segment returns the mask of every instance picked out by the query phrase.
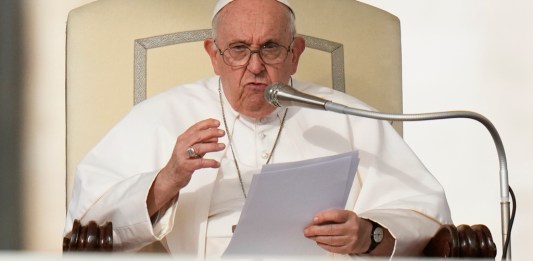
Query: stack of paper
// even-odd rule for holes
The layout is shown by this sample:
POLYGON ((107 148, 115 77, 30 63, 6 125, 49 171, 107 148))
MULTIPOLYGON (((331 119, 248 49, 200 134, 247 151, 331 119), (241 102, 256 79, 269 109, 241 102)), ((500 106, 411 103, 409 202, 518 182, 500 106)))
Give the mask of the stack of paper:
POLYGON ((250 256, 265 255, 269 256, 278 255, 288 256, 293 255, 324 255, 325 251, 318 247, 315 242, 303 236, 303 229, 310 224, 315 214, 321 211, 329 209, 344 209, 352 185, 359 161, 358 153, 355 151, 342 154, 297 162, 265 165, 260 174, 253 176, 248 197, 243 208, 238 225, 224 256, 233 256, 237 255, 250 256))

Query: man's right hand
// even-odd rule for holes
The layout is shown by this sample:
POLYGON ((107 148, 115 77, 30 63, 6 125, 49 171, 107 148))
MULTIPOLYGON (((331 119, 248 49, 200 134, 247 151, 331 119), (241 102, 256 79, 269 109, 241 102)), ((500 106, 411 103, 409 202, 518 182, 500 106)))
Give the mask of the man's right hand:
POLYGON ((213 119, 207 119, 198 122, 191 126, 177 138, 171 157, 166 165, 158 174, 151 188, 147 199, 148 211, 151 217, 171 200, 178 195, 179 191, 188 184, 195 170, 205 168, 217 168, 221 165, 217 160, 203 158, 206 153, 220 151, 225 149, 225 144, 219 143, 219 139, 225 135, 224 130, 220 129, 220 121, 213 119), (187 150, 192 147, 199 157, 190 157, 187 150))

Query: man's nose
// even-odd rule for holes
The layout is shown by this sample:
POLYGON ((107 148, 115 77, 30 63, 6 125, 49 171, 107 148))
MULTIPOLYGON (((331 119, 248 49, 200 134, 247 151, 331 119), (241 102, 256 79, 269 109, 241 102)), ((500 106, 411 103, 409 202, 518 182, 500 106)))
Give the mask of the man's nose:
POLYGON ((259 52, 252 52, 250 58, 249 62, 247 66, 248 70, 253 73, 256 74, 258 74, 264 70, 265 66, 265 65, 261 57, 260 56, 259 52))

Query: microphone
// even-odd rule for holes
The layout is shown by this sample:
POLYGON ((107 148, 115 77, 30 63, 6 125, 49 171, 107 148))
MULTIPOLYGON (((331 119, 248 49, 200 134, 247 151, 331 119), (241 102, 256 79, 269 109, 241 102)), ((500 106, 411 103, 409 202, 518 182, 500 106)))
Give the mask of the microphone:
POLYGON ((264 94, 265 100, 275 107, 287 107, 292 106, 323 110, 378 120, 397 121, 420 121, 459 118, 467 118, 475 120, 484 125, 491 135, 495 144, 499 160, 500 172, 500 199, 502 226, 502 242, 508 247, 503 247, 506 259, 510 260, 511 256, 510 245, 510 234, 512 226, 510 222, 510 211, 509 192, 507 162, 503 143, 494 125, 487 118, 480 114, 469 111, 449 111, 428 113, 410 114, 400 114, 384 113, 353 108, 324 99, 301 92, 288 85, 280 83, 274 83, 266 87, 264 94))
POLYGON ((280 83, 275 83, 268 86, 265 90, 264 94, 265 100, 274 106, 279 107, 286 107, 291 106, 304 107, 314 109, 320 109, 325 110, 325 102, 330 102, 324 99, 306 94, 295 89, 290 86, 280 83))

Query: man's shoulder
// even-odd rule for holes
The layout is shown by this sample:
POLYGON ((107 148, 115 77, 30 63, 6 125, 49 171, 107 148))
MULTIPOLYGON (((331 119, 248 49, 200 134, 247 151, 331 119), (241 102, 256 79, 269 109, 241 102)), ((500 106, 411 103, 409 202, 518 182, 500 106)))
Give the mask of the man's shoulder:
POLYGON ((176 85, 171 87, 156 94, 148 99, 147 101, 162 99, 161 100, 178 98, 179 99, 184 98, 203 97, 206 95, 212 95, 217 93, 218 81, 219 77, 210 77, 193 82, 176 85))
POLYGON ((132 107, 122 120, 129 121, 148 121, 157 124, 165 121, 169 119, 179 120, 195 117, 199 118, 212 117, 209 113, 214 111, 219 107, 218 98, 218 93, 217 89, 218 77, 212 77, 200 81, 184 84, 177 85, 166 90, 160 92, 151 96, 145 100, 132 107))
POLYGON ((211 77, 194 82, 176 85, 153 95, 137 105, 135 107, 151 107, 161 105, 179 104, 188 103, 201 102, 218 97, 217 87, 218 85, 218 77, 211 77))

